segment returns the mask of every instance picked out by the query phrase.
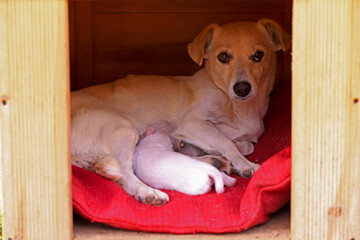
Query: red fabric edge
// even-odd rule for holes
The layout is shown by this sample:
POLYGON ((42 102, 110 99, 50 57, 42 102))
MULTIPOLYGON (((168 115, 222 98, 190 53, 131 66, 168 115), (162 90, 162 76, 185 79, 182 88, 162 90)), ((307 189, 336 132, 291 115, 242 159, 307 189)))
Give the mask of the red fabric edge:
POLYGON ((291 167, 290 148, 286 148, 273 156, 269 160, 264 163, 264 167, 260 168, 258 172, 252 178, 241 200, 239 222, 233 222, 235 224, 220 228, 216 226, 211 227, 202 225, 196 226, 181 227, 160 225, 143 225, 127 221, 115 219, 108 219, 97 216, 93 214, 85 208, 74 199, 73 200, 74 211, 84 217, 92 221, 107 224, 111 226, 127 229, 140 231, 181 234, 196 233, 216 233, 237 232, 242 231, 256 225, 267 221, 271 214, 280 208, 290 200, 290 186, 291 180, 290 171, 291 167), (271 178, 275 171, 272 171, 271 175, 265 174, 265 179, 263 173, 268 170, 268 165, 271 166, 275 164, 284 164, 280 170, 280 174, 287 172, 288 174, 280 180, 274 183, 271 178), (269 185, 261 186, 261 182, 265 181, 269 185), (270 206, 265 202, 269 199, 272 199, 270 206), (253 214, 246 215, 249 210, 253 214))

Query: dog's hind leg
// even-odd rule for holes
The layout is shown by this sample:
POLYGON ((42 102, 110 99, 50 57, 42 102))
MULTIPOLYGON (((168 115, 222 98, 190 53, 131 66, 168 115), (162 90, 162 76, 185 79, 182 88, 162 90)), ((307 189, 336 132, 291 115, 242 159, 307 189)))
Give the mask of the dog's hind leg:
POLYGON ((122 187, 127 192, 133 196, 139 201, 147 204, 154 205, 162 205, 168 202, 169 198, 167 194, 159 190, 154 189, 144 184, 138 180, 136 176, 132 176, 125 171, 124 170, 118 160, 112 156, 109 155, 98 158, 91 170, 96 173, 100 175, 113 181, 122 187))
POLYGON ((131 123, 126 124, 123 120, 117 127, 108 127, 103 129, 102 142, 104 145, 104 151, 108 155, 98 158, 92 169, 95 172, 103 176, 112 180, 124 188, 124 190, 141 202, 153 205, 162 205, 169 201, 169 198, 167 194, 158 190, 152 188, 140 181, 133 172, 133 155, 136 144, 138 140, 138 133, 137 128, 133 127, 131 123))
POLYGON ((121 116, 116 112, 109 108, 100 101, 90 96, 79 93, 75 93, 72 97, 71 128, 71 142, 72 164, 83 168, 91 170, 121 185, 125 191, 143 203, 155 205, 161 205, 166 203, 169 199, 167 194, 148 186, 139 180, 135 175, 132 167, 134 150, 139 137, 138 131, 130 120, 121 116))

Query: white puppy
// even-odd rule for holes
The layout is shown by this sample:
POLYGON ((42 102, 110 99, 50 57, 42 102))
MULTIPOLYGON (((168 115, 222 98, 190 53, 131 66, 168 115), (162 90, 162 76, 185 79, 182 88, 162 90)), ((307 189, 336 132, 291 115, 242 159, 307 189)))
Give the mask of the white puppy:
POLYGON ((234 186, 236 179, 228 176, 209 164, 192 158, 180 153, 174 152, 170 138, 165 134, 155 130, 151 127, 149 127, 146 132, 146 136, 135 149, 134 156, 133 169, 136 176, 145 183, 155 188, 170 190, 175 190, 186 194, 193 195, 205 194, 211 190, 212 186, 215 181, 215 189, 217 193, 224 193, 224 186, 234 186))

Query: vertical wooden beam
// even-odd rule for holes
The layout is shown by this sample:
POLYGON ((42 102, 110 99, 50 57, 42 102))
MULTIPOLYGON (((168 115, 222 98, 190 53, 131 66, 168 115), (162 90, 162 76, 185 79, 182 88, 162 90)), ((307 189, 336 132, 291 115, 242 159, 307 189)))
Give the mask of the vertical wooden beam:
POLYGON ((72 222, 70 165, 69 136, 69 63, 68 16, 67 1, 62 0, 32 1, 13 0, 9 1, 0 1, 0 80, 1 148, 1 158, 3 169, 4 189, 4 226, 3 239, 66 240, 72 239, 72 222))
MULTIPOLYGON (((0 2, 0 108, 1 108, 3 100, 2 101, 3 95, 2 97, 3 92, 8 92, 7 86, 4 81, 7 77, 7 45, 4 36, 6 36, 6 9, 2 7, 0 2)), ((4 133, 3 132, 6 117, 6 113, 3 109, 2 111, 0 111, 0 169, 1 167, 0 182, 1 185, 0 190, 0 199, 1 204, 0 209, 0 214, 3 214, 3 170, 2 172, 3 164, 3 158, 4 154, 2 152, 2 148, 6 147, 2 141, 2 137, 1 137, 4 133)))
POLYGON ((292 142, 293 146, 292 161, 292 200, 291 225, 292 239, 310 240, 317 239, 325 239, 354 240, 360 238, 360 77, 360 46, 358 42, 360 38, 360 0, 330 0, 326 1, 316 0, 311 1, 303 0, 295 0, 293 18, 293 89, 292 142))

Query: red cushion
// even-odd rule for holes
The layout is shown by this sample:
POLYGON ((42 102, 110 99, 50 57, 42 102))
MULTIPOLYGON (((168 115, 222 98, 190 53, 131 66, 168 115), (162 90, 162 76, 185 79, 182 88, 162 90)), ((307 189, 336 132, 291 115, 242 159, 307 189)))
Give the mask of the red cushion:
POLYGON ((170 202, 161 207, 151 206, 140 203, 123 191, 123 189, 111 181, 86 170, 73 166, 72 183, 74 211, 89 220, 125 229, 155 232, 178 233, 193 233, 200 232, 213 233, 238 232, 264 222, 269 218, 270 214, 276 211, 289 201, 290 195, 291 165, 291 151, 290 146, 291 130, 291 105, 290 84, 284 83, 275 89, 272 95, 268 113, 265 119, 266 132, 255 147, 255 152, 247 158, 262 165, 250 180, 236 176, 237 182, 234 187, 226 188, 224 194, 216 194, 214 190, 208 194, 197 196, 191 196, 173 191, 165 191, 170 196, 170 202))

